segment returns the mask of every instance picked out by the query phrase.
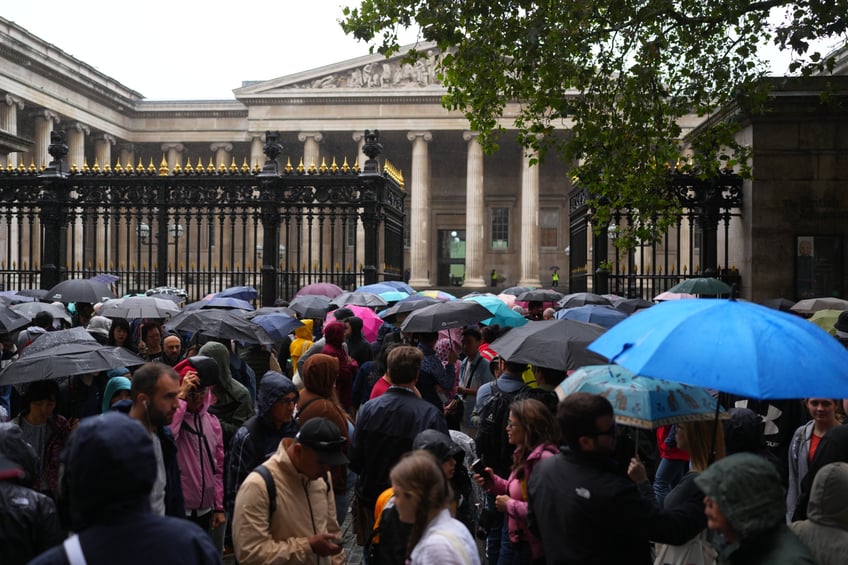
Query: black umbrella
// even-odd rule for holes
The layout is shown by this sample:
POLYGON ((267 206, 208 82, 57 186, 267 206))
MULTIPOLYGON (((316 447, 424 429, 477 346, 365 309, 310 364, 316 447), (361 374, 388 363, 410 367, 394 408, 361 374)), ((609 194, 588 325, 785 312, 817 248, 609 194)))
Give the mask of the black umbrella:
POLYGON ((404 321, 401 327, 401 331, 410 333, 425 332, 434 332, 446 329, 475 324, 492 317, 492 313, 479 303, 471 301, 450 301, 430 305, 413 311, 404 321))
POLYGON ((297 313, 301 318, 314 318, 323 319, 331 307, 330 298, 322 295, 310 295, 305 295, 297 296, 290 302, 289 307, 297 313))
POLYGON ((0 374, 0 385, 17 384, 62 377, 99 372, 119 367, 131 367, 143 364, 144 360, 121 347, 102 346, 83 328, 71 328, 73 329, 50 332, 41 335, 22 351, 19 358, 7 366, 0 374))
POLYGON ((557 271, 561 269, 561 267, 557 266, 552 266, 551 265, 550 270, 555 271, 557 271))
POLYGON ((510 294, 514 296, 517 296, 525 292, 530 291, 535 289, 533 287, 523 286, 515 286, 504 289, 500 294, 510 294))
POLYGON ((397 314, 409 313, 427 306, 440 303, 438 300, 418 295, 414 295, 406 299, 399 301, 389 308, 379 313, 380 317, 387 321, 392 321, 397 314))
POLYGON ((532 321, 523 326, 511 329, 506 334, 492 342, 490 346, 499 356, 508 361, 523 363, 559 370, 572 370, 587 365, 603 364, 607 362, 606 358, 587 350, 587 346, 604 333, 605 329, 599 326, 566 319, 559 320, 532 321))
POLYGON ((652 307, 654 303, 645 300, 641 298, 633 298, 629 299, 626 299, 619 302, 615 305, 615 308, 628 314, 632 314, 641 309, 652 307))
POLYGON ((21 289, 16 291, 19 295, 27 297, 35 298, 40 300, 46 297, 48 293, 48 291, 44 289, 21 289))
POLYGON ((89 279, 69 279, 61 282, 49 290, 47 296, 49 300, 58 301, 65 303, 73 302, 94 303, 102 302, 115 296, 108 286, 102 283, 89 279))
POLYGON ((582 306, 591 304, 604 305, 613 305, 607 298, 594 293, 582 292, 580 293, 574 293, 563 296, 557 303, 561 308, 568 308, 582 306))
POLYGON ((776 298, 774 299, 765 300, 762 304, 767 307, 777 310, 785 312, 791 312, 791 308, 795 305, 795 301, 784 298, 776 298))
POLYGON ((165 330, 196 334, 219 339, 234 340, 244 343, 273 344, 274 340, 267 333, 264 329, 246 318, 239 310, 211 309, 184 311, 166 322, 165 330))
POLYGON ((254 311, 244 312, 244 317, 249 320, 251 320, 257 316, 280 313, 293 317, 297 317, 297 313, 289 307, 272 307, 261 307, 254 311))
POLYGON ((522 293, 516 297, 516 301, 539 302, 555 302, 563 298, 563 294, 552 290, 541 289, 537 289, 522 293))
POLYGON ((19 313, 15 310, 6 306, 0 307, 0 332, 5 333, 10 333, 31 323, 31 318, 19 313))
POLYGON ((62 305, 42 302, 28 302, 14 305, 10 307, 14 311, 28 317, 32 320, 39 312, 46 311, 52 314, 55 320, 57 318, 64 320, 70 325, 72 321, 71 315, 62 305))
POLYGON ((361 292, 359 291, 353 292, 346 291, 331 300, 331 304, 340 307, 347 305, 353 305, 367 307, 371 308, 387 306, 388 302, 383 298, 377 294, 369 292, 361 292))

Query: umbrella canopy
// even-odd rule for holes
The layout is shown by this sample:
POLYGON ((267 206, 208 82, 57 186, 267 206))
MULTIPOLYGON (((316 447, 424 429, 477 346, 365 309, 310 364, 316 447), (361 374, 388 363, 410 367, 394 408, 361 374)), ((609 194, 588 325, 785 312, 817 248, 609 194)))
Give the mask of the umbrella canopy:
POLYGON ((35 298, 40 300, 46 298, 48 291, 44 289, 21 289, 17 290, 17 294, 22 296, 35 298))
POLYGON ((302 287, 294 296, 299 297, 308 295, 313 296, 323 296, 329 298, 333 298, 339 295, 343 292, 343 289, 336 285, 331 283, 313 283, 302 287))
POLYGON ((571 320, 547 320, 545 321, 532 321, 521 327, 513 329, 491 343, 490 347, 506 360, 560 370, 571 370, 587 365, 601 364, 605 361, 602 357, 587 350, 587 346, 605 332, 604 327, 571 320))
POLYGON ((352 292, 346 291, 331 300, 331 304, 340 307, 347 305, 352 305, 370 307, 383 307, 388 305, 387 301, 379 295, 370 292, 358 291, 352 292))
POLYGON ((529 290, 516 296, 516 301, 520 301, 529 302, 533 301, 538 302, 556 302, 563 298, 563 294, 552 290, 542 289, 537 289, 535 290, 529 290))
POLYGON ((208 309, 212 308, 223 309, 235 309, 240 310, 253 311, 254 309, 253 305, 243 299, 232 297, 223 297, 219 295, 216 295, 207 300, 200 301, 204 303, 200 305, 200 309, 208 309))
POLYGON ((412 295, 408 297, 395 303, 395 304, 378 314, 383 320, 390 321, 398 314, 407 313, 430 305, 440 303, 437 300, 417 295, 412 295))
POLYGON ((602 297, 607 299, 614 307, 627 298, 616 294, 603 294, 602 297))
POLYGON ((441 290, 422 290, 417 292, 418 296, 422 296, 440 301, 452 301, 457 300, 457 297, 451 294, 441 290))
POLYGON ((615 308, 629 315, 634 313, 639 310, 649 308, 655 304, 640 298, 633 298, 631 299, 625 299, 615 304, 615 308))
POLYGON ((30 302, 13 305, 9 308, 15 311, 32 319, 41 311, 46 311, 51 313, 55 319, 61 319, 70 325, 72 322, 72 318, 69 312, 62 305, 42 302, 30 302))
POLYGON ((402 281, 383 281, 382 284, 388 286, 405 293, 412 295, 416 292, 410 285, 402 281))
POLYGON ((568 319, 588 323, 592 323, 608 329, 627 318, 627 314, 611 306, 595 305, 588 305, 560 310, 555 316, 558 319, 568 319))
POLYGON ((180 309, 173 301, 146 296, 138 296, 134 297, 111 299, 105 302, 100 309, 99 315, 110 318, 123 318, 129 320, 143 318, 169 318, 180 313, 180 309))
POLYGON ((245 343, 272 344, 275 340, 260 326, 245 318, 241 311, 237 310, 213 309, 201 309, 185 311, 170 319, 165 325, 166 330, 197 334, 215 338, 233 340, 245 343))
POLYGON ((512 286, 514 287, 509 287, 500 292, 502 294, 506 294, 516 296, 529 291, 534 290, 534 287, 524 286, 512 286))
POLYGON ((11 305, 26 302, 31 302, 36 300, 34 297, 21 295, 16 291, 0 291, 0 300, 5 304, 11 305))
POLYGON ((65 303, 74 302, 79 302, 95 304, 115 297, 114 293, 105 284, 89 279, 70 279, 61 282, 48 291, 47 298, 52 301, 57 301, 65 303))
MULTIPOLYGON (((383 325, 383 321, 374 311, 367 307, 352 305, 346 305, 345 308, 349 309, 353 312, 355 316, 361 319, 363 323, 362 334, 365 340, 372 343, 376 340, 379 328, 383 325)), ((325 322, 328 322, 336 320, 332 317, 332 313, 328 313, 325 322)))
POLYGON ((511 308, 515 305, 516 299, 516 295, 502 293, 497 295, 497 298, 506 304, 507 306, 511 308))
POLYGON ((244 313, 244 317, 247 319, 252 319, 257 316, 271 314, 281 313, 289 316, 295 319, 298 315, 295 311, 288 307, 261 307, 254 311, 244 313))
POLYGON ((811 397, 848 398, 848 351, 839 342, 815 325, 798 317, 751 303, 732 300, 716 299, 712 300, 686 300, 665 302, 633 315, 610 330, 591 345, 590 349, 641 375, 677 381, 756 399, 789 399, 811 397))
POLYGON ((19 358, 7 366, 0 374, 0 385, 18 384, 48 379, 98 372, 120 367, 131 367, 143 364, 144 360, 123 348, 100 345, 84 328, 79 328, 49 332, 42 335, 23 350, 19 358))
POLYGON ((25 327, 31 323, 31 318, 16 311, 7 306, 2 306, 0 309, 0 332, 5 333, 10 333, 18 329, 25 327))
POLYGON ((584 292, 574 293, 563 296, 557 303, 561 308, 568 308, 582 306, 591 304, 602 305, 611 305, 610 301, 602 296, 594 293, 584 292))
POLYGON ((560 400, 575 392, 584 392, 603 396, 611 402, 614 408, 616 421, 626 425, 644 429, 653 429, 661 426, 684 422, 714 420, 718 408, 722 417, 728 417, 719 407, 717 399, 713 398, 705 389, 675 382, 636 375, 620 365, 583 366, 572 374, 556 388, 560 400))
POLYGON ((304 295, 295 297, 288 306, 297 313, 301 318, 323 318, 330 309, 330 298, 322 295, 304 295))
POLYGON ((836 330, 834 326, 842 312, 841 310, 826 309, 824 310, 820 310, 814 313, 809 319, 809 321, 815 324, 831 335, 836 337, 836 330))
POLYGON ((548 269, 552 271, 557 271, 561 269, 561 267, 557 266, 552 266, 548 269))
POLYGON ((259 325, 267 332, 270 337, 276 341, 282 341, 297 328, 304 325, 301 321, 291 316, 281 313, 271 313, 256 316, 252 318, 253 323, 259 325))
POLYGON ((691 299, 697 298, 694 294, 686 293, 674 293, 669 291, 665 291, 655 296, 654 300, 658 302, 691 299))
POLYGON ((227 288, 217 293, 217 296, 224 297, 234 298, 246 301, 252 301, 258 299, 258 292, 253 286, 238 286, 227 288))
POLYGON ((492 317, 482 321, 482 323, 488 326, 497 324, 502 327, 519 327, 528 323, 528 320, 513 310, 497 297, 493 295, 479 295, 475 296, 465 296, 462 301, 474 301, 486 307, 491 313, 492 317))
POLYGON ((430 305, 413 311, 404 321, 401 327, 402 331, 411 333, 422 332, 434 332, 445 329, 475 324, 492 317, 491 312, 483 306, 475 302, 455 301, 450 301, 430 305))
POLYGON ((697 277, 684 280, 667 290, 670 292, 679 293, 687 293, 699 295, 716 295, 729 294, 732 289, 730 285, 718 279, 710 277, 697 277))
POLYGON ((848 301, 842 299, 830 297, 822 297, 818 298, 812 298, 799 301, 791 307, 791 311, 803 314, 812 314, 819 310, 830 309, 842 311, 848 310, 848 301))
POLYGON ((777 298, 773 299, 765 300, 762 304, 767 307, 785 312, 790 312, 792 307, 795 305, 795 301, 784 298, 777 298))
POLYGON ((106 285, 110 285, 120 280, 119 276, 113 274, 103 273, 105 274, 100 274, 90 277, 90 280, 97 281, 95 282, 100 282, 106 285))

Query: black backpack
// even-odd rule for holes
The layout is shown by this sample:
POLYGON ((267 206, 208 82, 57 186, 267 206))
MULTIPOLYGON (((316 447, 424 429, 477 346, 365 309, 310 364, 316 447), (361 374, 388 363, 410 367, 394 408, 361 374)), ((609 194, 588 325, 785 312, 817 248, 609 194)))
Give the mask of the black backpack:
POLYGON ((509 408, 519 391, 508 393, 500 389, 497 385, 497 381, 492 381, 491 388, 492 394, 485 404, 479 409, 480 420, 475 441, 477 454, 483 461, 486 466, 490 467, 498 474, 504 476, 512 466, 512 456, 514 449, 508 442, 506 427, 509 415, 509 408))
POLYGON ((537 387, 532 387, 526 384, 515 394, 514 401, 529 399, 534 399, 541 402, 550 410, 552 415, 556 415, 559 399, 557 395, 554 391, 542 389, 537 387))

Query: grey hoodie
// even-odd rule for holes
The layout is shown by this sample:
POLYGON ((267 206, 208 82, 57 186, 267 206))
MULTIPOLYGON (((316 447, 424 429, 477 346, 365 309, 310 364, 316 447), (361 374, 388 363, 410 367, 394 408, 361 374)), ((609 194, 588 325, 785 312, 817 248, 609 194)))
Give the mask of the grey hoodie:
POLYGON ((819 565, 844 564, 848 553, 848 494, 848 462, 835 462, 824 466, 816 475, 812 485, 806 520, 795 522, 790 526, 792 530, 810 550, 819 565))

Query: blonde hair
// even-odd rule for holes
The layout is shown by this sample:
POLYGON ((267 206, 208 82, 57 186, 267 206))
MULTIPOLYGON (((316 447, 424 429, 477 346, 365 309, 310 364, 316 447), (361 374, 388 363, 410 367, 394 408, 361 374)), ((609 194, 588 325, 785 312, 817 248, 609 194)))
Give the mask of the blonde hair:
POLYGON ((415 546, 420 540, 430 520, 430 514, 434 511, 447 507, 453 498, 452 489, 439 461, 428 451, 421 449, 406 454, 391 470, 390 479, 393 487, 399 487, 416 495, 418 503, 407 546, 407 554, 410 554, 415 546))
POLYGON ((684 430, 691 468, 695 471, 702 472, 712 463, 726 457, 723 425, 710 419, 705 421, 685 422, 677 425, 684 430), (715 455, 711 459, 713 449, 715 455))

